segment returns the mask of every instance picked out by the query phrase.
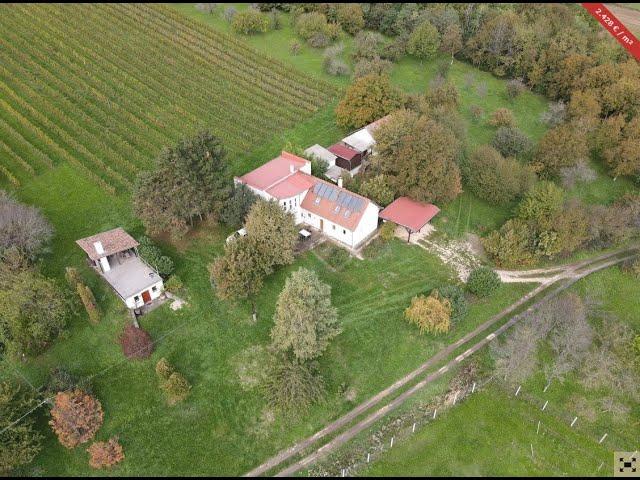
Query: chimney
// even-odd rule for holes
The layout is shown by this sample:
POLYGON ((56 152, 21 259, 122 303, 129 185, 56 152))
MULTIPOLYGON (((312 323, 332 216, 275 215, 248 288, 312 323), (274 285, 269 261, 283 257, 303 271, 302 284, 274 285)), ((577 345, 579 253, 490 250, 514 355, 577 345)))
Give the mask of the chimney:
POLYGON ((104 251, 102 243, 99 241, 95 242, 94 243, 94 247, 97 253, 100 255, 104 254, 104 251))
POLYGON ((290 172, 291 174, 295 173, 295 166, 292 164, 290 164, 290 172))
POLYGON ((339 179, 338 177, 338 181, 337 184, 339 188, 343 188, 343 180, 341 176, 339 179))

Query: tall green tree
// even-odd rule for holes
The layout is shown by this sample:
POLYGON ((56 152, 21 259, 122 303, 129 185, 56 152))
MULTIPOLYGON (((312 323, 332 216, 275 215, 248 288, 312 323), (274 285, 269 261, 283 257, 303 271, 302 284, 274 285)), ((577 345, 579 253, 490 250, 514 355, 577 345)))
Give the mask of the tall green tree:
POLYGON ((187 231, 195 218, 201 218, 210 214, 218 215, 223 203, 228 196, 230 188, 230 177, 225 159, 225 151, 220 140, 207 131, 202 131, 192 137, 182 139, 177 145, 163 150, 156 159, 151 170, 143 172, 139 175, 133 193, 133 207, 136 214, 142 221, 148 231, 153 234, 169 231, 175 236, 181 236, 187 231))
POLYGON ((293 263, 295 248, 298 237, 298 231, 292 214, 283 210, 275 201, 258 200, 251 208, 246 218, 245 227, 248 236, 253 237, 260 254, 260 260, 266 272, 270 273, 274 267, 293 263))
POLYGON ((412 55, 420 59, 429 59, 434 57, 440 46, 440 35, 437 29, 430 22, 425 20, 416 27, 410 34, 407 45, 407 52, 412 55))
POLYGON ((232 193, 226 202, 221 214, 221 220, 226 224, 237 229, 244 224, 245 219, 253 204, 257 201, 258 197, 250 188, 243 184, 240 184, 235 186, 232 193))
POLYGON ((26 394, 18 387, 3 381, 0 385, 0 474, 8 475, 16 468, 30 463, 41 449, 42 435, 35 429, 35 419, 31 416, 20 418, 36 405, 36 400, 32 395, 26 394))
POLYGON ((393 85, 387 75, 370 74, 357 78, 347 89, 344 96, 336 108, 336 121, 339 126, 345 128, 359 128, 380 118, 401 107, 403 103, 403 93, 393 85))
POLYGON ((9 353, 14 354, 36 355, 42 353, 60 334, 64 329, 71 311, 71 301, 67 292, 58 287, 55 281, 44 276, 32 268, 26 268, 13 270, 4 263, 0 261, 0 342, 9 353))
POLYGON ((589 152, 587 139, 584 131, 571 124, 562 124, 546 132, 539 143, 533 159, 533 166, 542 176, 551 177, 557 175, 562 168, 576 165, 579 161, 588 159, 589 152))
POLYGON ((237 239, 225 245, 225 254, 217 258, 210 266, 211 279, 216 291, 217 296, 221 299, 234 301, 248 298, 251 302, 254 322, 257 314, 255 298, 261 289, 265 275, 271 271, 266 267, 261 257, 261 253, 255 238, 251 236, 245 236, 237 239))
POLYGON ((460 152, 460 144, 451 131, 436 121, 407 110, 402 110, 395 113, 382 125, 375 132, 377 154, 374 167, 387 178, 396 195, 406 195, 419 201, 434 202, 446 202, 452 200, 462 191, 460 173, 456 160, 460 152))
POLYGON ((319 357, 326 349, 330 340, 341 332, 336 309, 331 303, 331 288, 319 280, 315 272, 301 268, 291 274, 278 298, 274 320, 275 324, 271 332, 271 336, 275 347, 283 352, 291 351, 298 361, 302 362, 319 357))

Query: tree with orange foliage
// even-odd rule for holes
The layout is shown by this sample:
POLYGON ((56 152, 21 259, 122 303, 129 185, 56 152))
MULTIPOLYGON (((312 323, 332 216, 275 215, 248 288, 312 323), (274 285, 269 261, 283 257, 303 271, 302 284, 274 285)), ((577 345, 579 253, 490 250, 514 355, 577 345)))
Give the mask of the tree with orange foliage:
POLYGON ((87 450, 90 455, 89 465, 93 468, 98 469, 112 466, 122 461, 124 457, 123 447, 119 443, 117 437, 112 437, 106 442, 94 442, 87 450))
POLYGON ((54 402, 54 406, 51 410, 51 419, 49 423, 56 434, 61 444, 68 448, 73 448, 92 439, 103 422, 103 412, 100 401, 79 388, 74 390, 57 393, 54 402))

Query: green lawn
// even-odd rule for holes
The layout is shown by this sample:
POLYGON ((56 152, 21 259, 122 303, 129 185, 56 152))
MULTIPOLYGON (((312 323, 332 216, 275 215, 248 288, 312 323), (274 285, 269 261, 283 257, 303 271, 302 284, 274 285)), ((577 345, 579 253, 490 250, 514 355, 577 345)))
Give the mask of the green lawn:
MULTIPOLYGON (((416 435, 405 439, 392 450, 380 455, 370 468, 357 472, 362 475, 445 476, 451 475, 500 476, 564 475, 579 476, 611 475, 613 450, 632 451, 638 448, 637 428, 640 423, 640 406, 632 399, 616 391, 586 391, 573 374, 563 382, 556 381, 543 393, 546 382, 543 373, 539 371, 523 384, 522 393, 517 398, 495 379, 481 393, 471 396, 460 405, 447 411, 440 419, 422 428, 416 435), (628 406, 627 414, 615 414, 598 407, 597 400, 605 396, 612 396, 628 406), (573 429, 569 425, 575 415, 579 417, 573 429), (537 421, 541 421, 541 433, 536 435, 537 421), (608 434, 602 444, 597 443, 604 433, 608 434), (548 400, 548 408, 543 412, 540 407, 548 400), (531 456, 531 444, 534 451, 533 460, 531 456), (597 470, 603 461, 602 471, 597 470)), ((615 267, 594 274, 578 282, 572 289, 586 299, 600 303, 599 309, 613 315, 636 331, 640 331, 640 301, 637 292, 640 287, 640 281, 615 267)), ((545 359, 544 348, 541 359, 545 359)), ((487 359, 486 351, 481 355, 487 359)), ((596 322, 593 328, 600 328, 596 322)))
POLYGON ((605 469, 599 473, 608 475, 611 470, 612 454, 607 448, 585 438, 570 429, 568 425, 541 411, 538 406, 506 394, 500 388, 489 386, 484 390, 471 396, 459 405, 443 414, 440 419, 423 427, 414 435, 404 440, 359 474, 370 476, 579 476, 595 476, 601 462, 605 462, 605 469), (540 433, 536 434, 538 420, 542 422, 540 433))
MULTIPOLYGON (((16 369, 38 387, 52 367, 63 366, 79 376, 93 376, 93 389, 105 408, 105 422, 97 438, 119 434, 128 459, 111 473, 119 475, 162 474, 240 474, 297 439, 310 434, 354 405, 339 394, 341 384, 355 389, 357 402, 385 387, 528 290, 528 285, 504 286, 494 298, 474 304, 469 316, 449 334, 438 338, 418 335, 401 317, 412 296, 452 281, 453 274, 434 257, 417 247, 395 241, 367 260, 350 259, 338 272, 330 268, 313 252, 300 257, 293 266, 279 271, 269 279, 258 300, 259 320, 255 326, 250 323, 250 307, 246 304, 231 305, 216 299, 209 285, 207 265, 221 249, 227 231, 203 227, 172 251, 178 273, 187 287, 189 307, 177 314, 164 307, 143 318, 142 325, 159 344, 150 360, 130 362, 124 359, 116 338, 128 319, 122 304, 85 264, 82 253, 72 241, 93 232, 121 224, 135 234, 142 233, 139 223, 133 219, 125 197, 113 197, 98 189, 70 166, 64 164, 39 175, 18 192, 20 199, 39 205, 57 229, 51 252, 43 263, 44 272, 61 279, 65 265, 78 266, 95 291, 105 317, 97 327, 89 324, 83 314, 73 319, 65 338, 57 341, 45 354, 26 363, 3 361, 0 367, 2 377, 17 378, 16 369), (261 418, 265 405, 260 393, 241 389, 234 367, 238 354, 253 345, 267 343, 276 298, 289 271, 302 265, 313 269, 332 286, 332 296, 345 329, 321 360, 320 368, 327 381, 329 398, 300 419, 278 417, 266 425, 261 418), (153 366, 164 355, 194 384, 192 396, 182 406, 166 407, 157 385, 153 366)), ((22 474, 86 475, 91 473, 83 447, 70 451, 60 447, 46 424, 45 410, 38 413, 46 439, 44 452, 22 474)))

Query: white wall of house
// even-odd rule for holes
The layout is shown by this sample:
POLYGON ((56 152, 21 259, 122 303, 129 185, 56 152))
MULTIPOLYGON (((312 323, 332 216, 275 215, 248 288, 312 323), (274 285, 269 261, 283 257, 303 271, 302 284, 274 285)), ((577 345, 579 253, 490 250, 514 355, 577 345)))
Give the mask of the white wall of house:
POLYGON ((142 298, 142 293, 148 290, 151 296, 151 300, 155 300, 160 296, 164 289, 163 283, 162 279, 156 283, 148 288, 137 293, 124 300, 128 308, 132 309, 144 306, 144 302, 142 298))
POLYGON ((305 196, 308 191, 307 191, 290 198, 279 200, 279 204, 286 212, 290 212, 294 215, 295 225, 300 224, 303 220, 301 214, 301 208, 300 206, 305 196))
POLYGON ((107 272, 110 271, 111 268, 108 260, 107 257, 103 257, 99 259, 101 266, 103 272, 107 272))
POLYGON ((378 225, 378 221, 379 207, 370 201, 357 227, 353 234, 353 246, 357 246, 375 231, 378 225))

